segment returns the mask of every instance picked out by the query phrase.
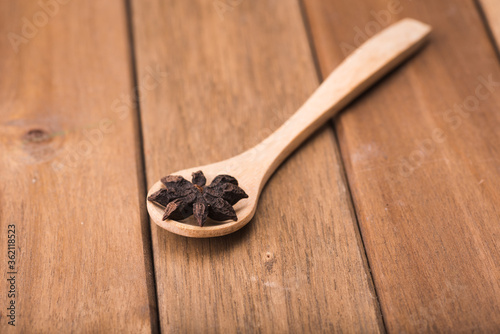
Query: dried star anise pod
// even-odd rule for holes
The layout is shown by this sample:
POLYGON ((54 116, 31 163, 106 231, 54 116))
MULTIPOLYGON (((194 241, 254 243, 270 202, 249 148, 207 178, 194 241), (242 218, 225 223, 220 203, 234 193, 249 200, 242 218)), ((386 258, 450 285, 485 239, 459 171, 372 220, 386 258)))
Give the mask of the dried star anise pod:
POLYGON ((181 176, 171 175, 162 178, 161 182, 166 186, 149 196, 148 200, 166 208, 163 219, 183 220, 193 214, 200 227, 205 224, 207 217, 217 221, 221 221, 229 219, 236 221, 237 217, 236 213, 232 206, 242 199, 249 197, 238 185, 238 181, 233 177, 229 175, 220 175, 216 176, 209 186, 205 187, 206 179, 202 171, 198 171, 192 174, 192 182, 188 181, 181 176))

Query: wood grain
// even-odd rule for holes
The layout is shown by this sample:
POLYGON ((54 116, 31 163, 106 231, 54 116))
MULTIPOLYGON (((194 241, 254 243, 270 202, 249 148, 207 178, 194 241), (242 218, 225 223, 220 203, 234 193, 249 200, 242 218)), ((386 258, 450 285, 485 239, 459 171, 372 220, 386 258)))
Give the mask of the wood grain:
POLYGON ((500 67, 476 7, 472 1, 392 1, 373 0, 335 1, 306 0, 305 5, 322 73, 327 74, 341 61, 352 46, 386 24, 404 17, 411 17, 430 24, 434 28, 429 47, 337 118, 336 127, 365 247, 388 331, 393 333, 438 332, 500 332, 500 206, 500 153, 497 149, 500 145, 500 67), (496 82, 485 85, 490 80, 496 82))
POLYGON ((1 248, 0 265, 2 269, 0 332, 54 333, 85 332, 150 332, 155 330, 153 286, 148 246, 143 244, 141 221, 147 223, 143 203, 143 189, 136 118, 133 105, 117 100, 132 95, 132 77, 124 1, 44 1, 44 10, 38 2, 0 2, 0 69, 2 76, 0 83, 0 203, 1 248), (7 265, 7 227, 10 223, 16 225, 16 327, 7 324, 7 265))
MULTIPOLYGON (((172 234, 153 225, 152 232, 161 329, 166 332, 330 332, 334 330, 348 332, 379 332, 383 329, 357 229, 332 130, 327 127, 320 131, 284 163, 264 189, 255 218, 243 229, 231 235, 213 239, 190 239, 172 234)), ((133 1, 135 46, 139 79, 145 72, 145 68, 159 66, 169 73, 166 82, 153 92, 140 95, 148 185, 174 171, 231 157, 259 143, 293 113, 318 85, 315 70, 298 4, 294 1, 216 1, 150 1, 133 1)))

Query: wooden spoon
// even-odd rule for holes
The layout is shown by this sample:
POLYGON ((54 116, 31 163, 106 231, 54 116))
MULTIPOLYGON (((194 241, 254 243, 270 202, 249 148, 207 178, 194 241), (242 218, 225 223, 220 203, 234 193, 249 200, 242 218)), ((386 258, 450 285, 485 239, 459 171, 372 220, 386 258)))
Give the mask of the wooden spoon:
MULTIPOLYGON (((269 178, 286 157, 293 151, 308 137, 323 124, 369 87, 419 49, 431 31, 431 27, 413 19, 404 19, 387 28, 364 43, 340 64, 326 79, 297 112, 272 134, 258 145, 232 158, 213 164, 185 169, 171 174, 180 175, 190 181, 192 172, 200 170, 206 175, 208 185, 217 174, 228 174, 236 178, 249 197, 238 202, 234 207, 238 217, 237 221, 214 222, 208 221, 206 226, 199 227, 192 216, 180 222, 172 220, 161 220, 165 209, 147 200, 148 211, 154 223, 171 232, 188 237, 203 238, 221 236, 234 232, 246 225, 254 216, 261 191, 269 178)), ((162 187, 162 183, 158 180, 149 191, 148 196, 162 187)))

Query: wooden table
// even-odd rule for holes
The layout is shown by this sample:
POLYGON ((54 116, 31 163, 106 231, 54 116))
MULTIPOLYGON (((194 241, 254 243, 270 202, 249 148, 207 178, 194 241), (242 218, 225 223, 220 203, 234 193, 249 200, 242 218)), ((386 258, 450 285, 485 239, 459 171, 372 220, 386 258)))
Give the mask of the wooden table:
POLYGON ((355 0, 259 0, 175 1, 171 0, 91 1, 51 0, 41 1, 2 1, 0 7, 0 112, 0 241, 3 282, 0 286, 0 332, 132 332, 222 332, 351 332, 355 333, 500 332, 500 71, 497 44, 500 40, 500 3, 496 0, 465 1, 355 0), (405 17, 417 18, 435 28, 427 46, 308 140, 276 172, 264 190, 255 218, 247 227, 230 236, 200 240, 178 237, 150 224, 145 207, 145 192, 157 179, 176 170, 228 158, 260 142, 290 116, 327 75, 359 44, 391 23, 405 17))

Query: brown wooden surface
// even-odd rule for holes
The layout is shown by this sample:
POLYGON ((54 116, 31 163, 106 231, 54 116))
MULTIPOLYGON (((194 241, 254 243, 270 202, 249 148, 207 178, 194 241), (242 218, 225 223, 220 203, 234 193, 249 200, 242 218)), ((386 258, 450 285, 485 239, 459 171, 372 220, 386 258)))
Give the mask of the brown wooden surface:
MULTIPOLYGON (((348 192, 339 162, 332 130, 324 127, 279 169, 263 192, 257 214, 251 223, 233 235, 207 240, 188 239, 167 232, 152 224, 153 240, 160 323, 165 332, 199 332, 206 328, 210 332, 317 332, 322 331, 377 332, 382 330, 377 304, 366 267, 348 192)), ((179 169, 214 162, 237 154, 261 141, 291 115, 317 86, 318 82, 298 4, 294 1, 266 2, 242 2, 221 18, 211 2, 135 1, 133 5, 138 74, 142 76, 145 68, 159 66, 168 72, 167 82, 152 93, 141 96, 141 105, 148 186, 161 177, 179 169)))
POLYGON ((36 1, 0 1, 0 231, 0 266, 4 283, 0 284, 0 332, 278 332, 377 332, 404 333, 435 332, 500 332, 500 69, 493 43, 500 44, 500 11, 496 0, 461 1, 359 0, 247 1, 243 0, 191 1, 136 0, 135 1, 71 1, 43 10, 36 1), (228 158, 260 142, 293 113, 319 84, 314 63, 325 77, 352 49, 381 28, 403 17, 413 17, 435 27, 429 46, 347 109, 332 123, 322 128, 279 168, 263 192, 255 218, 243 230, 226 237, 200 241, 176 236, 149 224, 145 207, 145 188, 171 171, 228 158), (16 328, 7 325, 7 228, 16 224, 16 328), (139 120, 135 106, 134 85, 141 96, 139 120), (490 91, 479 86, 490 78, 497 83, 490 91), (480 103, 460 111, 453 106, 476 101, 480 103), (13 33, 18 34, 21 44, 12 46, 13 33))
POLYGON ((0 332, 49 333, 89 332, 150 332, 157 322, 151 321, 150 308, 155 313, 155 301, 151 284, 148 248, 143 245, 141 222, 144 217, 142 174, 139 162, 140 148, 136 133, 134 108, 121 105, 119 111, 112 105, 116 99, 132 93, 132 77, 125 7, 122 1, 73 1, 51 10, 54 15, 44 21, 43 12, 36 2, 20 2, 2 1, 0 5, 0 74, 0 114, 0 232, 2 280, 0 287, 0 332), (7 227, 15 223, 17 236, 16 283, 16 327, 9 326, 7 322, 7 227), (8 33, 15 33, 26 39, 16 52, 6 37, 8 33), (23 18, 38 24, 37 31, 22 35, 23 18))
MULTIPOLYGON (((363 238, 388 332, 498 332, 500 328, 500 223, 500 154, 497 148, 500 143, 500 85, 491 88, 493 92, 479 86, 483 77, 500 82, 498 61, 473 1, 451 1, 400 2, 401 12, 387 15, 392 21, 407 16, 427 22, 435 28, 430 44, 425 50, 339 117, 336 122, 342 152, 363 238), (470 110, 453 111, 454 104, 465 104, 470 110)), ((306 6, 322 72, 326 74, 344 58, 343 48, 354 44, 358 30, 376 29, 377 19, 373 13, 388 12, 388 1, 374 0, 334 1, 306 0, 306 6)))

